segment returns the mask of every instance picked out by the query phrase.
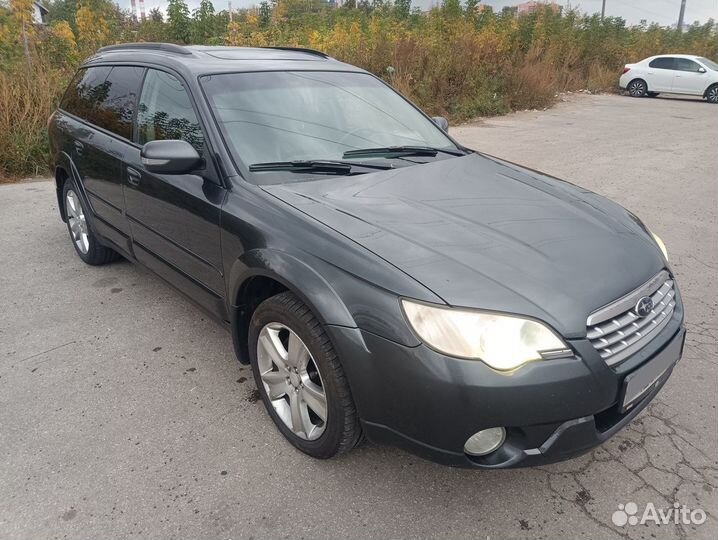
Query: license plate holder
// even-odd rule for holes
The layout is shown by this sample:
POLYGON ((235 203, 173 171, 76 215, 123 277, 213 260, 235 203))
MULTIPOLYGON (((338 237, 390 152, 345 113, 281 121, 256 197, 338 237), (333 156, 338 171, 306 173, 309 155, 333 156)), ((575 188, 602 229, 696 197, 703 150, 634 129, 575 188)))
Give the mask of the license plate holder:
POLYGON ((637 402, 654 388, 660 385, 670 372, 681 356, 685 332, 683 331, 674 338, 668 345, 645 365, 625 377, 622 390, 621 409, 622 413, 633 407, 637 402))

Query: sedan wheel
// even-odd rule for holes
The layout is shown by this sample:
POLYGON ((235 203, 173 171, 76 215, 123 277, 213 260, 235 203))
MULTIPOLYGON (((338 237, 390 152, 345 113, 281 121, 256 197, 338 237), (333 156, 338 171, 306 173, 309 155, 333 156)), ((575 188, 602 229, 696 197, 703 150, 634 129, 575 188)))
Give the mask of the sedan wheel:
POLYGON ((264 326, 259 335, 257 357, 259 372, 265 390, 277 415, 292 432, 301 439, 314 440, 321 436, 326 426, 327 414, 327 402, 322 380, 317 366, 309 350, 299 337, 288 327, 280 323, 273 322, 264 326))
POLYGON ((713 104, 718 104, 718 85, 715 85, 710 88, 706 94, 707 101, 713 104))
POLYGON ((83 209, 78 197, 74 190, 68 189, 66 193, 66 207, 68 224, 73 241, 80 253, 87 254, 89 250, 89 237, 87 223, 83 209))
POLYGON ((647 93, 647 88, 646 84, 643 80, 637 79, 630 82, 627 89, 629 93, 632 97, 644 97, 647 93))

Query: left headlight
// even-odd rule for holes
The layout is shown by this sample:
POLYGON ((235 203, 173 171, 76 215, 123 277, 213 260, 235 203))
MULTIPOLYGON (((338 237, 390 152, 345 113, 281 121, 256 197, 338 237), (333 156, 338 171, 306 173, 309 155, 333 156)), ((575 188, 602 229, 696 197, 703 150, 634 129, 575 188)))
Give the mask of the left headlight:
POLYGON ((565 342, 546 326, 536 321, 513 316, 455 308, 451 308, 425 304, 402 299, 403 310, 412 328, 425 343, 435 349, 448 355, 468 359, 477 359, 498 370, 511 370, 531 361, 544 359, 544 353, 553 352, 571 353, 565 342))

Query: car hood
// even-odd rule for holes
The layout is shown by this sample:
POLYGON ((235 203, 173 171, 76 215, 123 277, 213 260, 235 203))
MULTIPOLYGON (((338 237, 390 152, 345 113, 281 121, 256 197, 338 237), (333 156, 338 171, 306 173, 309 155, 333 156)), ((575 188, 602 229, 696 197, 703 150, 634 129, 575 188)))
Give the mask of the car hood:
POLYGON ((586 336, 586 317, 596 309, 616 299, 650 279, 665 266, 661 253, 642 225, 630 212, 598 195, 558 179, 480 154, 471 155, 358 176, 348 176, 264 186, 266 191, 359 244, 417 280, 450 305, 517 313, 544 320, 567 338, 586 336))

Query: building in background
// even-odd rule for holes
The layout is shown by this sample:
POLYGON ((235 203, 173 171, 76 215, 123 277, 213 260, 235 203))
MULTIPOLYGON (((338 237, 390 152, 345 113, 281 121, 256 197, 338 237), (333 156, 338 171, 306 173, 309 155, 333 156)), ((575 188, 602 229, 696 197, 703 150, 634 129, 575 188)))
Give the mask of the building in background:
POLYGON ((33 2, 33 23, 38 25, 42 25, 47 24, 47 17, 49 12, 47 8, 38 1, 33 2))
POLYGON ((528 1, 515 6, 517 16, 522 16, 531 14, 542 8, 547 7, 551 9, 558 14, 560 14, 563 8, 558 4, 554 2, 528 1))

